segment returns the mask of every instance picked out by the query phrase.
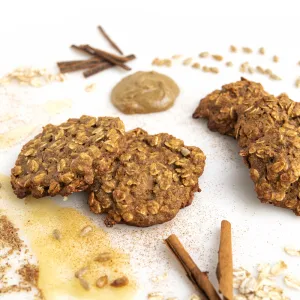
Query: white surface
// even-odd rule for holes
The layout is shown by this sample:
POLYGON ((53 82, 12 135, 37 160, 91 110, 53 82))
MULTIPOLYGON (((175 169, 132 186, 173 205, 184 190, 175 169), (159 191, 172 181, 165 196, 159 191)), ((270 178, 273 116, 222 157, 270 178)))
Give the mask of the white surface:
MULTIPOLYGON (((153 68, 172 77, 181 88, 181 93, 174 107, 167 112, 148 115, 124 116, 109 103, 109 91, 127 73, 116 69, 103 72, 86 80, 78 73, 69 75, 65 84, 56 83, 40 89, 33 89, 16 86, 8 87, 6 91, 1 88, 2 99, 1 106, 7 104, 8 98, 3 93, 14 94, 26 106, 50 100, 73 99, 73 108, 71 112, 51 119, 52 123, 58 123, 69 117, 76 117, 82 114, 120 116, 128 130, 140 126, 152 133, 165 131, 183 139, 187 145, 198 145, 207 155, 205 171, 199 182, 203 192, 196 195, 193 204, 179 213, 175 220, 163 225, 146 229, 139 229, 118 225, 111 229, 104 228, 102 217, 93 216, 100 226, 109 232, 113 243, 131 254, 132 263, 139 279, 139 292, 137 299, 146 299, 147 292, 160 291, 167 297, 176 296, 181 300, 187 299, 195 290, 186 278, 184 272, 161 240, 171 233, 176 233, 202 270, 208 270, 214 282, 219 238, 219 227, 222 219, 231 220, 233 228, 234 265, 251 268, 262 262, 273 263, 281 259, 285 260, 294 274, 300 277, 300 258, 292 258, 285 255, 283 247, 290 244, 300 247, 298 236, 300 228, 300 218, 289 211, 261 204, 256 197, 248 172, 237 153, 238 148, 234 140, 209 131, 205 121, 194 120, 190 117, 200 98, 225 83, 238 80, 241 75, 236 64, 248 61, 255 66, 271 67, 283 80, 279 82, 273 82, 258 74, 246 77, 261 82, 267 91, 276 95, 285 91, 297 102, 300 91, 294 88, 294 80, 300 73, 300 67, 295 64, 300 58, 300 51, 297 1, 264 1, 176 2, 113 1, 107 4, 96 1, 50 1, 46 4, 41 1, 1 2, 0 21, 1 50, 0 61, 0 76, 16 67, 27 65, 45 67, 55 71, 55 61, 75 59, 80 56, 69 49, 71 43, 90 43, 101 48, 111 49, 98 33, 96 26, 100 23, 127 54, 134 53, 139 58, 130 64, 134 71, 152 69, 151 62, 154 57, 167 58, 174 54, 197 57, 198 52, 208 51, 220 54, 236 63, 233 69, 222 67, 220 75, 208 74, 177 64, 170 68, 153 68), (266 56, 230 54, 228 48, 230 44, 256 49, 263 45, 266 49, 266 56), (168 271, 168 279, 158 284, 151 283, 150 278, 168 271), (86 93, 83 88, 94 81, 97 85, 96 92, 86 93), (280 64, 274 64, 270 58, 275 54, 280 57, 280 64)), ((8 175, 21 147, 20 143, 15 147, 1 153, 0 172, 8 175)), ((83 195, 73 195, 65 205, 75 205, 84 213, 91 216, 83 195), (70 201, 80 197, 82 201, 70 201)), ((299 292, 288 290, 291 299, 299 299, 299 292)), ((206 60, 206 65, 220 65, 215 62, 206 60)), ((50 121, 46 116, 42 123, 50 121)))

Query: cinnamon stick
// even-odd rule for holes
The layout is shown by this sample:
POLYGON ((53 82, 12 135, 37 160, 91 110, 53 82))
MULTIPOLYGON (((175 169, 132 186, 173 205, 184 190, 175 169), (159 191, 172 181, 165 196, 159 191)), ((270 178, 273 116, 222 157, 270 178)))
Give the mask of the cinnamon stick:
POLYGON ((57 65, 60 66, 65 66, 69 65, 80 64, 86 62, 99 62, 104 61, 104 60, 97 57, 92 57, 92 58, 85 60, 77 60, 67 61, 63 61, 57 62, 57 65))
POLYGON ((72 72, 80 70, 88 69, 94 67, 95 67, 104 62, 103 60, 97 59, 92 59, 88 60, 76 61, 62 62, 58 62, 57 64, 59 68, 61 73, 65 73, 72 72))
POLYGON ((92 55, 95 55, 105 60, 126 70, 131 70, 131 68, 124 64, 122 61, 124 61, 124 58, 101 50, 99 49, 94 48, 88 45, 82 45, 78 46, 72 45, 71 47, 88 53, 92 55))
POLYGON ((109 68, 113 67, 114 65, 109 62, 102 62, 102 63, 97 65, 97 66, 90 68, 87 70, 83 72, 84 77, 87 78, 100 72, 109 68))
POLYGON ((217 275, 219 282, 219 292, 223 294, 224 299, 229 300, 233 300, 233 272, 232 249, 231 226, 230 222, 223 220, 221 223, 220 245, 219 248, 219 261, 217 271, 217 275))
MULTIPOLYGON (((113 67, 114 65, 109 62, 102 62, 96 66, 91 68, 84 72, 83 73, 84 77, 86 78, 96 74, 106 69, 113 67)), ((135 56, 133 55, 129 55, 125 57, 129 60, 127 61, 135 59, 135 56)))
POLYGON ((106 39, 114 49, 122 55, 123 55, 123 53, 119 47, 117 45, 109 36, 101 26, 98 26, 98 28, 99 30, 106 39))
POLYGON ((210 300, 222 300, 219 296, 211 283, 208 278, 207 274, 201 271, 197 266, 176 236, 173 234, 165 240, 167 244, 173 252, 186 271, 188 278, 196 285, 198 289, 201 294, 201 299, 210 300))

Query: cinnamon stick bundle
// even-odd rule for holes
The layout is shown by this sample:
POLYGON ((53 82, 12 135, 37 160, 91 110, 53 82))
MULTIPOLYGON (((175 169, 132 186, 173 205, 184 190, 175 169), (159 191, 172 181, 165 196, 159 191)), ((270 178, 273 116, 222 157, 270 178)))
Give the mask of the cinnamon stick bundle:
POLYGON ((109 62, 122 68, 126 70, 130 70, 132 69, 123 63, 124 59, 124 57, 118 56, 104 51, 99 49, 94 48, 88 45, 79 45, 81 46, 72 45, 71 47, 76 49, 79 50, 86 52, 90 54, 95 55, 109 62))
POLYGON ((229 300, 233 300, 233 271, 232 248, 231 225, 229 221, 223 220, 221 223, 220 246, 219 247, 219 261, 217 269, 217 275, 219 282, 219 292, 223 295, 224 299, 229 300))
MULTIPOLYGON (((98 64, 95 66, 88 69, 87 71, 83 72, 84 77, 86 78, 98 73, 109 68, 113 67, 114 65, 109 62, 103 62, 99 64, 98 64)), ((135 56, 133 55, 129 55, 125 57, 128 58, 128 61, 131 60, 135 59, 135 56)))
POLYGON ((170 248, 173 252, 186 271, 188 277, 197 287, 201 295, 201 299, 206 300, 222 300, 219 296, 211 283, 208 278, 207 274, 201 271, 192 259, 179 240, 176 235, 172 234, 172 235, 168 237, 165 241, 170 248))

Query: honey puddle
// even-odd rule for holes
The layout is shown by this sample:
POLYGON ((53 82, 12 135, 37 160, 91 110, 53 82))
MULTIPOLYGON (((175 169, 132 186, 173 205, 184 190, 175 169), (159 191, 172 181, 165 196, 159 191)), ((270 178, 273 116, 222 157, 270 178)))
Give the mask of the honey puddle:
POLYGON ((73 208, 64 208, 57 205, 50 199, 35 199, 28 197, 25 201, 21 199, 17 199, 13 193, 9 181, 9 177, 0 175, 0 182, 2 186, 0 189, 0 212, 6 214, 15 225, 20 229, 21 239, 23 235, 28 239, 29 245, 38 261, 40 272, 38 285, 47 300, 58 299, 87 299, 120 300, 133 299, 135 292, 135 285, 131 276, 131 270, 129 262, 129 257, 120 251, 111 247, 110 242, 105 232, 97 227, 92 221, 73 208), (102 289, 97 288, 95 285, 95 280, 104 275, 108 275, 109 282, 125 274, 129 279, 130 284, 122 288, 114 288, 108 285, 102 289), (79 269, 86 266, 90 269, 82 277, 91 284, 91 288, 88 292, 80 285, 78 279, 74 278, 74 273, 79 269), (112 260, 107 262, 97 262, 93 259, 103 252, 108 252, 112 254, 112 260), (92 226, 93 230, 83 237, 80 234, 81 229, 88 225, 92 226), (61 236, 61 241, 55 240, 52 234, 54 229, 59 229, 61 236))
POLYGON ((5 149, 5 148, 13 146, 19 142, 23 139, 28 137, 33 131, 35 128, 35 126, 29 125, 23 125, 18 127, 17 127, 6 132, 0 134, 0 149, 5 149))

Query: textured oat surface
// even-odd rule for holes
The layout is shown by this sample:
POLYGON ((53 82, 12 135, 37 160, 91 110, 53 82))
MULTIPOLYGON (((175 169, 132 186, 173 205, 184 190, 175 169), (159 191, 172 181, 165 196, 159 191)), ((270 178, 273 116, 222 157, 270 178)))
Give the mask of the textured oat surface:
POLYGON ((200 191, 198 183, 198 178, 203 172, 205 161, 205 157, 202 151, 196 147, 185 146, 183 141, 165 133, 154 135, 150 135, 139 128, 125 134, 127 144, 125 152, 121 155, 119 159, 112 167, 110 172, 96 178, 96 183, 90 188, 89 203, 92 211, 96 213, 108 212, 108 216, 105 221, 107 227, 122 222, 128 224, 143 227, 163 223, 172 219, 178 213, 179 209, 190 204, 194 196, 194 192, 200 191))
POLYGON ((223 134, 232 135, 237 139, 239 145, 242 149, 240 153, 250 170, 250 175, 255 184, 255 188, 258 197, 262 202, 293 210, 296 215, 300 215, 300 188, 299 184, 300 168, 300 149, 299 124, 300 108, 299 103, 292 101, 285 93, 276 97, 265 92, 260 84, 243 79, 240 81, 223 86, 221 91, 217 90, 202 99, 192 117, 203 117, 208 119, 208 127, 213 131, 217 131, 223 134))
POLYGON ((54 196, 58 194, 63 196, 67 196, 72 193, 84 190, 93 183, 95 170, 99 173, 105 172, 105 168, 110 164, 121 151, 124 128, 122 121, 118 118, 101 117, 97 118, 87 116, 83 116, 78 119, 70 119, 66 122, 56 126, 49 124, 44 127, 42 133, 24 145, 12 170, 11 181, 15 193, 19 198, 23 198, 30 194, 37 198, 43 197, 47 195, 54 196))

